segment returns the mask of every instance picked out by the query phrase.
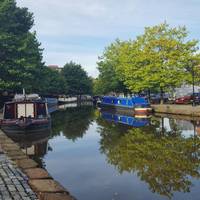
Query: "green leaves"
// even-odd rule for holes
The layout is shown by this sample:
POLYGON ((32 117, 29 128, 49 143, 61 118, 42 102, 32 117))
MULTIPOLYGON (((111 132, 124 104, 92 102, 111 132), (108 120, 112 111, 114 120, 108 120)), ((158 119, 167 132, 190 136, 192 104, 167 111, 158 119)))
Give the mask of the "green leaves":
MULTIPOLYGON (((199 65, 199 54, 197 53, 198 47, 198 40, 187 40, 188 33, 185 27, 179 27, 171 28, 165 21, 165 23, 152 27, 145 28, 144 34, 139 36, 134 40, 123 41, 117 40, 104 50, 105 51, 99 63, 100 79, 107 76, 102 74, 106 65, 112 72, 113 77, 123 82, 126 87, 133 92, 137 92, 149 89, 157 90, 161 88, 163 90, 168 90, 171 88, 177 87, 184 83, 191 83, 191 61, 195 61, 195 66, 199 65)), ((109 81, 108 83, 108 90, 110 91, 114 88, 109 88, 109 81)), ((107 68, 106 73, 109 71, 107 68)), ((196 69, 197 74, 198 69, 196 69)), ((112 84, 111 80, 110 84, 112 84)))
POLYGON ((111 92, 122 92, 127 93, 127 90, 122 80, 123 80, 122 76, 117 74, 116 70, 116 66, 118 66, 120 57, 119 52, 120 42, 118 39, 115 44, 112 44, 108 47, 106 49, 102 57, 100 58, 99 59, 98 65, 98 69, 100 73, 97 81, 96 82, 97 85, 94 87, 97 89, 96 93, 99 94, 105 94, 111 92))
POLYGON ((1 24, 0 28, 0 32, 3 32, 15 35, 20 35, 25 33, 29 31, 32 27, 34 22, 33 19, 33 14, 29 12, 27 8, 20 8, 16 6, 16 4, 15 0, 2 0, 0 6, 0 24, 1 24))
POLYGON ((42 49, 40 49, 40 43, 37 41, 35 33, 31 33, 30 30, 33 25, 33 17, 32 13, 28 12, 27 8, 20 8, 16 6, 16 2, 13 0, 3 0, 0 5, 0 73, 0 89, 10 89, 18 91, 25 87, 27 92, 32 92, 36 91, 38 87, 42 84, 42 80, 40 77, 40 73, 44 66, 44 64, 42 61, 42 49))
POLYGON ((88 76, 86 72, 82 67, 82 66, 71 61, 72 62, 66 63, 61 72, 61 73, 65 79, 69 89, 68 92, 70 94, 76 94, 74 95, 81 94, 91 94, 92 92, 92 79, 89 77, 88 76))

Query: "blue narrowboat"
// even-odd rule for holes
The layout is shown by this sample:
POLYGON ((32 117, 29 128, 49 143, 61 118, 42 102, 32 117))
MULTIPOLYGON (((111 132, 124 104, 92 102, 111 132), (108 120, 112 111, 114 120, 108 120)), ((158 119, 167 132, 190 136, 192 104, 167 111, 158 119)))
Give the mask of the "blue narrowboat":
POLYGON ((123 115, 116 113, 115 114, 107 112, 101 112, 101 114, 102 118, 106 120, 107 121, 109 121, 117 123, 123 124, 134 127, 138 128, 141 127, 149 125, 149 118, 138 118, 134 116, 129 116, 123 115))
POLYGON ((148 102, 145 98, 139 97, 125 98, 121 97, 109 96, 104 96, 101 101, 99 105, 100 108, 108 108, 118 110, 127 110, 131 111, 132 114, 137 115, 146 115, 150 114, 152 110, 149 103, 148 102))

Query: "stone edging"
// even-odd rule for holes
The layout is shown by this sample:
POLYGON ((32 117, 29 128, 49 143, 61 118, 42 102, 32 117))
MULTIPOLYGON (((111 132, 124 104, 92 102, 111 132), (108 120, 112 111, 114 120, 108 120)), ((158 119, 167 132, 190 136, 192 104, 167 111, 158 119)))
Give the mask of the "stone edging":
POLYGON ((75 198, 71 196, 67 190, 51 177, 47 171, 41 168, 39 168, 37 163, 33 160, 29 158, 25 154, 20 148, 18 144, 17 144, 0 130, 0 145, 2 149, 8 158, 12 161, 14 165, 21 169, 24 174, 29 178, 28 182, 33 191, 35 192, 40 200, 75 200, 75 198))
POLYGON ((185 105, 169 104, 163 104, 157 105, 159 104, 154 104, 150 106, 152 107, 154 112, 157 113, 169 114, 178 115, 182 115, 194 117, 200 117, 200 106, 197 106, 193 107, 190 105, 185 105))

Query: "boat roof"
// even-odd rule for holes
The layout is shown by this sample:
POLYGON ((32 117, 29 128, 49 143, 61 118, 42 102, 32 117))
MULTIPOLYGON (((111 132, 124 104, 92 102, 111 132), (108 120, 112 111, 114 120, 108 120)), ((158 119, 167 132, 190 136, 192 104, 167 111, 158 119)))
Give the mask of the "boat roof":
POLYGON ((133 101, 134 104, 144 103, 143 104, 147 103, 146 99, 143 97, 136 97, 138 96, 134 97, 121 97, 109 96, 105 96, 102 98, 111 99, 124 100, 125 99, 133 101))
POLYGON ((148 102, 144 99, 146 98, 140 97, 135 97, 131 99, 133 100, 132 101, 136 104, 146 103, 148 102))
POLYGON ((14 99, 12 99, 16 101, 31 100, 37 100, 41 99, 39 95, 37 94, 15 94, 14 99))
POLYGON ((38 100, 24 100, 18 101, 12 100, 14 101, 7 102, 4 104, 9 104, 20 103, 18 104, 25 103, 45 103, 47 102, 41 99, 38 100))
POLYGON ((127 97, 123 97, 109 96, 104 96, 103 98, 116 99, 120 99, 118 100, 123 99, 130 99, 131 100, 133 98, 127 97))

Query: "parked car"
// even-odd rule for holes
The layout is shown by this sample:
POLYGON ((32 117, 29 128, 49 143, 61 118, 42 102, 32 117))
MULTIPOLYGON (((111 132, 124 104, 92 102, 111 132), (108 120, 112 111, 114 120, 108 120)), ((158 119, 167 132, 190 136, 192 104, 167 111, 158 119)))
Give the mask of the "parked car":
MULTIPOLYGON (((159 94, 151 94, 150 97, 150 103, 155 104, 159 104, 161 101, 161 95, 159 94)), ((169 94, 165 93, 163 95, 163 99, 164 103, 168 102, 169 100, 169 94)))
MULTIPOLYGON (((177 98, 174 103, 177 104, 189 104, 193 102, 193 94, 191 93, 187 94, 187 95, 177 98)), ((199 104, 200 102, 200 93, 194 93, 194 97, 195 104, 199 104)))

